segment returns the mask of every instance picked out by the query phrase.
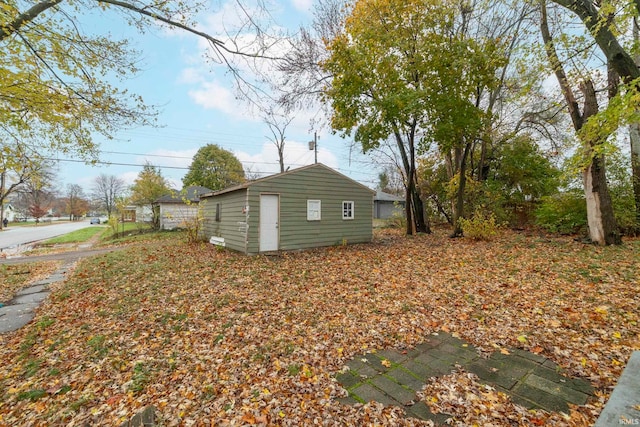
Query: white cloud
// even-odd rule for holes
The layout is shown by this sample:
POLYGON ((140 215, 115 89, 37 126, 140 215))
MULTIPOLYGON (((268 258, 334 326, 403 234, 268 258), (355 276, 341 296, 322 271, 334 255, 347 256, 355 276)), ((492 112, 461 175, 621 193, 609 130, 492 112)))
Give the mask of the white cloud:
POLYGON ((183 69, 177 79, 177 83, 184 84, 199 84, 206 81, 202 74, 202 69, 192 67, 188 67, 183 69))
POLYGON ((239 118, 244 116, 241 112, 245 109, 238 101, 230 90, 215 81, 209 82, 202 82, 198 89, 193 89, 187 92, 189 96, 196 104, 206 109, 218 110, 229 115, 239 118))
POLYGON ((121 179, 125 182, 126 187, 133 185, 137 177, 138 177, 139 171, 130 171, 119 174, 117 177, 121 179))
MULTIPOLYGON (((198 29, 212 35, 220 36, 226 34, 234 29, 244 27, 248 18, 242 11, 234 1, 228 1, 220 9, 213 13, 208 13, 200 22, 198 29)), ((246 13, 256 15, 257 10, 249 8, 246 13)))
POLYGON ((291 2, 294 8, 299 11, 306 13, 310 13, 313 2, 313 0, 292 0, 291 2))

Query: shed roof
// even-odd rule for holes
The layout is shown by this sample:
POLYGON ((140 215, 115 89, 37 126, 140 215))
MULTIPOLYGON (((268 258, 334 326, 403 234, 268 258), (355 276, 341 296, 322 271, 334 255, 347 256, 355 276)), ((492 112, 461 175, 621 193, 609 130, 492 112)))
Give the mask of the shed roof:
POLYGON ((191 202, 199 202, 200 198, 203 194, 210 193, 213 191, 208 188, 201 186, 189 186, 178 192, 173 192, 170 194, 165 195, 159 198, 154 202, 159 203, 184 203, 185 199, 191 202))
POLYGON ((355 184, 372 193, 375 193, 375 191, 337 171, 321 163, 317 163, 305 166, 284 172, 272 175, 255 180, 249 181, 242 184, 217 191, 200 195, 201 198, 215 196, 240 190, 245 189, 256 183, 268 181, 281 176, 297 173, 301 171, 313 168, 323 168, 330 171, 355 184))
POLYGON ((381 201, 400 202, 404 202, 406 198, 381 191, 377 191, 374 201, 381 201))

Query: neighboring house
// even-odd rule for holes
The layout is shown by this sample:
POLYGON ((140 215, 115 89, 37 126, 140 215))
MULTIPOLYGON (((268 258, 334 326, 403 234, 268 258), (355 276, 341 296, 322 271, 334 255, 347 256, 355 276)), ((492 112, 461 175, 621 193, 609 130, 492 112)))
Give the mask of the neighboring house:
POLYGON ((372 215, 374 191, 322 164, 308 166, 245 183, 241 185, 201 196, 201 206, 204 219, 203 231, 205 236, 211 242, 248 254, 281 250, 291 250, 353 243, 368 242, 372 240, 372 215))
POLYGON ((379 219, 387 219, 397 215, 405 216, 405 199, 402 197, 380 191, 378 191, 374 199, 374 218, 379 219))
POLYGON ((120 213, 119 221, 126 222, 148 223, 152 221, 152 214, 150 206, 143 206, 129 205, 124 207, 120 213))
POLYGON ((137 220, 137 207, 133 205, 128 205, 130 206, 125 206, 121 211, 121 216, 120 221, 125 222, 136 222, 137 220))
POLYGON ((212 192, 212 190, 201 186, 189 186, 181 191, 166 195, 156 200, 154 204, 159 210, 160 229, 170 230, 178 228, 186 228, 190 222, 197 219, 200 196, 203 194, 212 192))
POLYGON ((14 222, 16 219, 17 213, 11 204, 5 204, 4 207, 4 218, 0 218, 1 221, 5 218, 10 222, 14 222))

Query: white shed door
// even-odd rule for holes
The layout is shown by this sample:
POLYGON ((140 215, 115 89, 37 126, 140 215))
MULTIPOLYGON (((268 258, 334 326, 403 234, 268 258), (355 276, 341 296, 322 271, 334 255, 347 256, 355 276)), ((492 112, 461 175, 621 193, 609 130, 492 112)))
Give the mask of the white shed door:
POLYGON ((267 251, 273 251, 278 250, 279 236, 278 226, 279 218, 279 195, 260 195, 260 237, 259 248, 260 252, 267 251))

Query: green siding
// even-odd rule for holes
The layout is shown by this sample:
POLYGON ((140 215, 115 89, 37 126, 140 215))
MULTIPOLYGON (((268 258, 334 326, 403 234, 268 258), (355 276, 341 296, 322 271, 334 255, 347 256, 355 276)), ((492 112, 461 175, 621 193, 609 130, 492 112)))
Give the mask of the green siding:
POLYGON ((246 252, 247 240, 246 223, 247 225, 247 213, 243 213, 243 209, 247 205, 246 198, 246 189, 236 191, 216 196, 202 198, 200 204, 202 207, 204 222, 203 229, 207 241, 211 236, 224 237, 226 247, 237 251, 246 252), (220 217, 220 222, 216 221, 216 206, 219 202, 221 208, 220 217))
POLYGON ((257 253, 259 249, 259 208, 260 194, 280 194, 279 246, 281 250, 287 250, 336 245, 344 242, 351 243, 368 242, 372 240, 372 217, 374 192, 322 165, 316 167, 303 168, 287 174, 277 175, 270 179, 256 182, 249 187, 248 197, 252 210, 249 220, 249 236, 248 253, 257 253), (321 221, 307 221, 307 203, 310 199, 321 200, 321 221), (342 201, 354 201, 354 220, 342 220, 342 201))
POLYGON ((321 164, 316 164, 246 184, 246 188, 240 188, 205 198, 204 216, 205 220, 204 231, 207 238, 214 235, 225 238, 226 246, 232 249, 251 254, 259 253, 260 194, 277 194, 279 198, 279 250, 292 250, 341 244, 369 242, 372 238, 373 199, 375 192, 321 164), (321 200, 321 221, 307 221, 307 200, 321 200), (354 201, 354 219, 342 220, 342 201, 354 201), (215 203, 220 203, 223 208, 221 222, 215 223, 215 203), (247 233, 240 232, 237 225, 245 221, 248 225, 247 233), (251 208, 242 216, 242 208, 245 204, 251 208))

